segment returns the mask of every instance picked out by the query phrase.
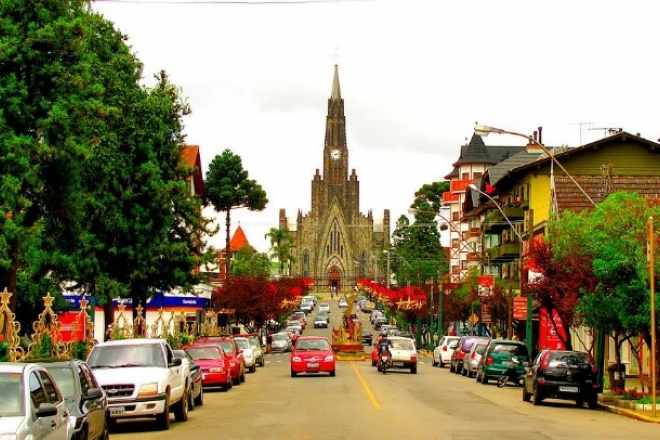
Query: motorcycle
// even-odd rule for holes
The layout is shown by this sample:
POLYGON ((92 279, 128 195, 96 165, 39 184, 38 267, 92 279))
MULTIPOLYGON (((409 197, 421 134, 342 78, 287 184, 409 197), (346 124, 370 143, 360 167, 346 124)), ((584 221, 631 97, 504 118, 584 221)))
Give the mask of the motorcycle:
POLYGON ((516 367, 522 363, 519 359, 513 357, 505 369, 500 376, 497 381, 497 386, 501 388, 505 386, 507 382, 511 381, 515 384, 519 385, 523 385, 523 377, 517 371, 516 367))
POLYGON ((386 374, 386 371, 389 366, 390 360, 390 356, 388 352, 386 351, 381 351, 380 355, 380 359, 379 370, 384 374, 386 374))

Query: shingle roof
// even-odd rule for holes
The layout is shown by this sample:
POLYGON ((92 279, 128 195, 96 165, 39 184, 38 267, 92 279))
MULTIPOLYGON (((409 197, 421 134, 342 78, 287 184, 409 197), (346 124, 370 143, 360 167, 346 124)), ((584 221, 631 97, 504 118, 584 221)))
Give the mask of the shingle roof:
MULTIPOLYGON (((603 201, 607 195, 617 192, 626 192, 637 193, 649 199, 660 199, 660 176, 613 176, 609 177, 595 176, 573 176, 575 180, 593 200, 596 204, 603 201)), ((592 209, 592 205, 569 177, 558 174, 555 178, 555 192, 559 211, 570 211, 577 212, 592 209)))
POLYGON ((524 150, 488 168, 487 173, 491 185, 495 186, 499 180, 505 176, 512 170, 518 167, 526 165, 535 161, 539 160, 540 156, 538 153, 530 153, 524 150))
POLYGON ((468 145, 463 150, 461 156, 456 163, 452 164, 455 166, 474 163, 479 164, 491 164, 498 163, 491 156, 480 135, 474 134, 468 145))

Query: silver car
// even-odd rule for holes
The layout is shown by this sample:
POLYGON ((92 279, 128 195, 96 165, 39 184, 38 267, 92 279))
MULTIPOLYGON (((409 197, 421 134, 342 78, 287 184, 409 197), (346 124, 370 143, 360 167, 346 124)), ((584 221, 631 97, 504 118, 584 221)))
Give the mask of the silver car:
POLYGON ((461 373, 463 376, 472 377, 476 376, 477 371, 477 367, 484 353, 489 341, 478 341, 473 343, 469 350, 465 355, 464 359, 461 373))
POLYGON ((291 351, 292 347, 292 341, 290 336, 288 333, 280 332, 281 333, 276 333, 272 335, 272 351, 277 352, 282 352, 291 351))
POLYGON ((54 379, 44 367, 33 363, 4 363, 0 364, 0 425, 0 438, 9 438, 19 440, 28 439, 44 439, 67 440, 70 435, 70 419, 65 400, 54 379))

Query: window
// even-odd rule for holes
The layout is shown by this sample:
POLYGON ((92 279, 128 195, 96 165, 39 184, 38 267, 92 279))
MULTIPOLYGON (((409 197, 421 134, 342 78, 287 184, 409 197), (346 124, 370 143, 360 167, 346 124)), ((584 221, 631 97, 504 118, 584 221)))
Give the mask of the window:
POLYGON ((483 173, 481 172, 474 172, 473 175, 473 180, 476 180, 482 177, 483 173))
POLYGON ((43 387, 43 391, 45 394, 48 402, 53 403, 57 403, 63 400, 59 392, 49 374, 44 371, 40 371, 39 374, 43 387))
POLYGON ((457 222, 455 221, 459 221, 459 212, 452 212, 452 221, 457 222))

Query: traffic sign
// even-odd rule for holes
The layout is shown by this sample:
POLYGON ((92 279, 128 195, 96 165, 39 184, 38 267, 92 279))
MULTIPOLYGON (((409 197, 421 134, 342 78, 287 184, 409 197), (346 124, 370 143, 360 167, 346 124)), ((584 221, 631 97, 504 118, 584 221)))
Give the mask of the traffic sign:
POLYGON ((475 314, 474 313, 468 318, 472 325, 476 325, 479 321, 479 317, 475 314))

